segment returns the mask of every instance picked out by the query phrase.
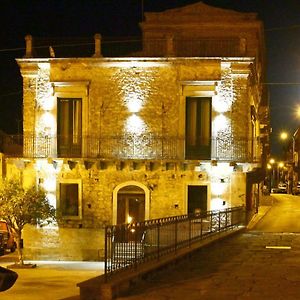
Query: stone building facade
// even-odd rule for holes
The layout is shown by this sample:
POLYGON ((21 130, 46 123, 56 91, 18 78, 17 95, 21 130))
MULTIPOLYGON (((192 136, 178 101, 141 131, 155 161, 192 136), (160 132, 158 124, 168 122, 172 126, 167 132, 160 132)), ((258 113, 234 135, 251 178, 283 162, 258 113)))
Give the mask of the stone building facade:
POLYGON ((147 14, 141 26, 143 34, 142 50, 119 57, 110 57, 102 52, 101 35, 95 35, 95 52, 93 57, 70 58, 46 57, 33 57, 33 46, 31 36, 27 37, 26 57, 17 60, 23 79, 23 154, 18 156, 3 155, 2 159, 5 170, 3 177, 19 177, 25 186, 35 183, 47 190, 49 199, 61 217, 59 224, 44 228, 26 227, 24 233, 24 245, 25 255, 30 258, 42 258, 80 260, 97 260, 103 257, 104 225, 132 222, 209 210, 214 210, 243 205, 250 211, 257 209, 263 179, 264 157, 268 140, 262 138, 262 130, 268 126, 268 106, 262 82, 264 75, 264 48, 263 25, 254 14, 241 13, 210 7, 200 2, 183 8, 147 14))

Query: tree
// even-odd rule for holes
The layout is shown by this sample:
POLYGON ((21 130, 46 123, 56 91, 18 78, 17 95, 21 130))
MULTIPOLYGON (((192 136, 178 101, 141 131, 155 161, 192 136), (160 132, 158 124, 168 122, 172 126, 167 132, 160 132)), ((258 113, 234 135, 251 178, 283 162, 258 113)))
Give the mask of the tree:
POLYGON ((26 224, 39 225, 50 223, 55 220, 55 211, 54 207, 50 205, 44 190, 33 186, 25 190, 17 180, 4 180, 0 187, 0 218, 6 221, 11 228, 16 240, 19 262, 22 266, 24 264, 23 257, 23 253, 21 245, 22 235, 22 230, 26 224))

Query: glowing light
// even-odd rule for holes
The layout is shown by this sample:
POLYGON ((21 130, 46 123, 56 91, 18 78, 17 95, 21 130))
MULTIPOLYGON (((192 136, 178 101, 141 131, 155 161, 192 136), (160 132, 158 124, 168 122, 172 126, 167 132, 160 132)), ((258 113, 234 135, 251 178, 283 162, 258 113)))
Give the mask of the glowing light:
POLYGON ((130 94, 132 95, 129 95, 129 99, 126 101, 128 109, 130 112, 135 113, 140 111, 142 106, 142 102, 141 99, 137 98, 138 97, 134 94, 130 94))
POLYGON ((279 168, 283 168, 284 167, 284 163, 282 162, 281 161, 278 165, 279 168))
POLYGON ((222 114, 220 114, 214 118, 213 125, 214 132, 216 133, 220 131, 224 130, 224 128, 228 128, 229 126, 229 119, 222 114))
POLYGON ((289 137, 288 136, 287 132, 281 132, 280 137, 281 140, 285 140, 289 137))
POLYGON ((272 158, 269 160, 270 164, 274 164, 275 163, 275 159, 272 158))
POLYGON ((138 116, 134 114, 127 119, 126 126, 126 130, 128 133, 135 134, 140 134, 146 131, 146 126, 143 120, 138 116))
POLYGON ((267 164, 267 169, 272 169, 272 166, 269 164, 267 164))
POLYGON ((223 113, 229 111, 231 108, 231 102, 229 101, 219 100, 221 99, 217 97, 213 99, 212 105, 214 110, 219 113, 223 113))
POLYGON ((211 210, 221 210, 227 208, 227 204, 222 198, 218 197, 214 198, 212 198, 211 203, 211 210))
POLYGON ((131 223, 133 218, 132 217, 128 215, 127 219, 127 223, 131 223))
POLYGON ((41 131, 45 133, 46 134, 54 134, 55 130, 56 121, 52 113, 48 112, 44 112, 46 113, 43 113, 39 121, 39 125, 37 129, 40 129, 36 131, 41 131))
POLYGON ((46 178, 44 181, 43 185, 44 189, 48 192, 55 192, 56 190, 56 181, 55 177, 49 177, 51 178, 46 178))
POLYGON ((220 196, 223 195, 226 188, 226 184, 222 183, 215 182, 211 184, 211 191, 212 195, 220 196))
POLYGON ((56 196, 52 193, 47 193, 47 195, 46 195, 50 205, 52 205, 55 209, 56 207, 56 196))
MULTIPOLYGON (((43 98, 43 100, 41 102, 41 108, 46 111, 51 111, 54 107, 54 102, 55 104, 54 97, 50 95, 47 97, 43 98)), ((51 90, 48 92, 52 94, 51 90)), ((52 87, 51 88, 52 90, 52 87)))

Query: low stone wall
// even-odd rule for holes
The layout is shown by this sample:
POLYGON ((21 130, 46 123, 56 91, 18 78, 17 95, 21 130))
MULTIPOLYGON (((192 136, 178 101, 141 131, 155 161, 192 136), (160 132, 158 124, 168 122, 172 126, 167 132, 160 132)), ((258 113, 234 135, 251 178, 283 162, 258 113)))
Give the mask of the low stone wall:
POLYGON ((32 226, 26 226, 23 233, 24 257, 27 260, 50 260, 99 261, 104 259, 104 229, 89 229, 67 228, 60 228, 56 227, 48 228, 36 228, 32 226))

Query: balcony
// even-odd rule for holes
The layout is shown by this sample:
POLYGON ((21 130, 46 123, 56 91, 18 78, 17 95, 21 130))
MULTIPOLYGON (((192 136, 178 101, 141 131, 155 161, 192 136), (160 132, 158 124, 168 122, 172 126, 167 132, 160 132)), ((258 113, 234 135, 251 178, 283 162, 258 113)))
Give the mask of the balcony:
MULTIPOLYGON (((96 46, 98 42, 99 52, 95 57, 161 57, 166 57, 170 56, 179 57, 237 57, 246 55, 246 50, 245 39, 241 38, 228 38, 224 37, 214 38, 207 38, 203 37, 189 38, 177 37, 171 36, 160 38, 146 38, 143 40, 139 37, 125 37, 116 39, 105 37, 94 42, 96 46)), ((70 39, 33 37, 34 39, 30 36, 29 42, 26 46, 26 55, 42 58, 50 56, 49 49, 50 45, 55 53, 55 57, 89 57, 93 55, 94 45, 91 38, 72 38, 70 39)))
MULTIPOLYGON (((14 157, 37 158, 85 158, 104 159, 165 160, 185 160, 185 141, 183 137, 157 136, 149 134, 147 135, 129 135, 101 137, 91 136, 74 137, 50 136, 45 136, 41 137, 33 135, 9 135, 1 137, 0 144, 0 151, 7 156, 14 157)), ((194 158, 197 160, 213 160, 224 161, 247 162, 260 162, 261 146, 258 139, 253 140, 232 138, 211 138, 211 152, 202 157, 194 158)))

